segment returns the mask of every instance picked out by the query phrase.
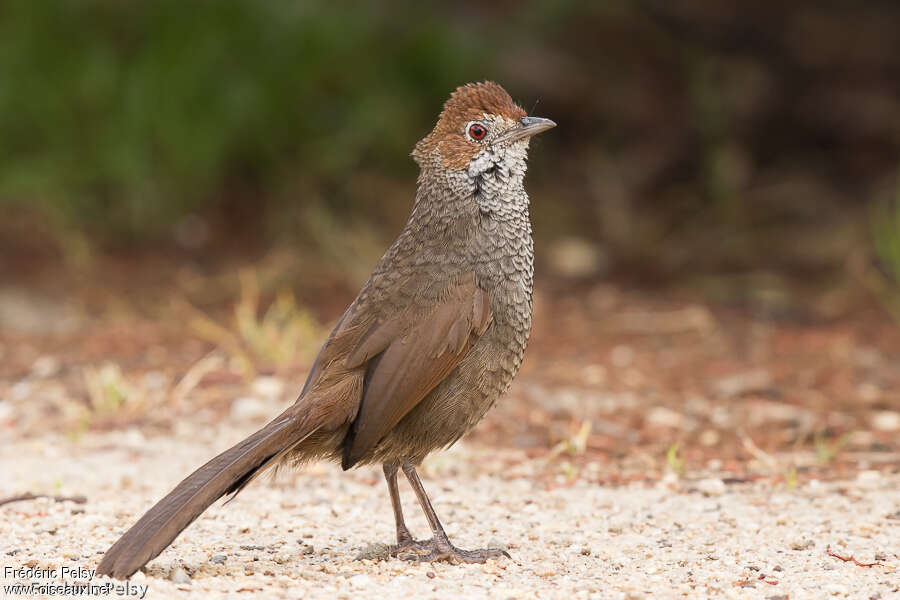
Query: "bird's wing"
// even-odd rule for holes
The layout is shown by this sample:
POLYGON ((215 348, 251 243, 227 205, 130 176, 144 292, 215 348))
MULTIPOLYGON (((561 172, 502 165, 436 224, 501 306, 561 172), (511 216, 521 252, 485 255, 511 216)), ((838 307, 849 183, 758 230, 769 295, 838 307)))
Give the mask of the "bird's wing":
POLYGON ((344 447, 342 466, 346 469, 353 465, 373 447, 456 366, 492 322, 489 295, 477 286, 473 274, 450 283, 428 302, 419 302, 417 307, 408 313, 373 324, 359 337, 355 346, 346 355, 344 366, 349 369, 365 368, 365 375, 361 402, 344 447))

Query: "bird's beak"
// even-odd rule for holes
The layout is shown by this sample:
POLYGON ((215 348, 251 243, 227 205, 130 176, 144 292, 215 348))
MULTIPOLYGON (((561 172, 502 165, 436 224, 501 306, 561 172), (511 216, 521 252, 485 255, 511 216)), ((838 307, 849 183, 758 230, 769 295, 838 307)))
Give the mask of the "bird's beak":
POLYGON ((495 141, 510 143, 527 138, 556 126, 555 122, 549 119, 537 117, 526 116, 521 119, 519 125, 498 136, 495 141))

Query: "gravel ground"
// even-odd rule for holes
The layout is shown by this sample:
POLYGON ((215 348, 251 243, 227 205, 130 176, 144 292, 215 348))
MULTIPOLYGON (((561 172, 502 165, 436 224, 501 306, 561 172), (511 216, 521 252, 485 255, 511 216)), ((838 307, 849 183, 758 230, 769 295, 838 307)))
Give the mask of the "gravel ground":
MULTIPOLYGON (((501 468, 486 450, 462 444, 425 464, 425 483, 452 539, 463 548, 505 543, 513 559, 479 565, 411 564, 396 560, 355 560, 358 553, 374 542, 392 542, 393 526, 388 497, 378 469, 365 468, 346 473, 327 463, 256 482, 228 506, 215 505, 132 580, 130 593, 153 598, 245 598, 256 593, 267 598, 461 597, 466 598, 634 598, 718 597, 735 598, 900 598, 900 475, 863 471, 850 482, 802 482, 795 490, 768 483, 727 484, 715 477, 612 487, 580 480, 551 489, 528 476, 529 468, 541 468, 522 457, 519 469, 501 468), (834 553, 876 566, 861 566, 828 555, 829 546, 834 553)), ((137 430, 88 434, 76 440, 58 436, 4 440, 0 448, 3 475, 0 498, 27 492, 88 498, 83 505, 44 498, 0 505, 0 563, 2 567, 56 569, 56 578, 7 575, 0 583, 86 581, 90 576, 61 575, 62 567, 94 569, 103 551, 156 500, 188 472, 247 433, 247 428, 224 427, 195 431, 186 427, 173 437, 147 439, 137 430)), ((429 530, 406 483, 400 486, 412 530, 422 536, 429 530)), ((7 597, 24 597, 7 589, 7 597)))

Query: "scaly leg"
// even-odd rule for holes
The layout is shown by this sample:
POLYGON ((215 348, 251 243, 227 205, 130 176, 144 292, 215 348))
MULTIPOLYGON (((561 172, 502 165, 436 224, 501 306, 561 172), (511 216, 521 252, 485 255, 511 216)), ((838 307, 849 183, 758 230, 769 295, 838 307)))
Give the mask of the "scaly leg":
POLYGON ((391 547, 391 554, 395 555, 406 548, 417 544, 405 523, 400 499, 397 479, 397 475, 399 468, 399 464, 384 463, 383 470, 388 487, 390 497, 395 519, 397 536, 397 545, 391 547))
MULTIPOLYGON (((403 461, 401 466, 415 493, 428 521, 433 533, 433 539, 421 542, 413 542, 395 555, 402 559, 426 562, 446 561, 454 563, 482 563, 491 558, 498 558, 502 556, 509 558, 509 554, 501 549, 491 548, 468 551, 457 548, 451 544, 438 518, 413 465, 407 461, 403 461)), ((390 476, 388 481, 395 510, 395 517, 399 515, 398 526, 398 542, 400 537, 400 525, 402 518, 399 507, 399 497, 395 503, 396 485, 396 466, 394 466, 392 485, 390 476)), ((409 535, 404 524, 403 529, 409 535)), ((387 476, 387 466, 385 472, 387 476)))

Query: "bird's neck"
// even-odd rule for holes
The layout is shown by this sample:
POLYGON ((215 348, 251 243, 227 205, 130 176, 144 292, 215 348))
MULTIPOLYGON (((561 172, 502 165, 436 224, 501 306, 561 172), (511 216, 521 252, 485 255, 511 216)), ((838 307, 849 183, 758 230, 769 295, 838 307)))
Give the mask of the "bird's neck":
POLYGON ((424 169, 419 178, 415 202, 406 229, 417 238, 418 245, 425 248, 442 248, 449 252, 465 247, 474 234, 478 223, 478 207, 471 196, 458 187, 452 185, 441 171, 429 172, 424 169))
POLYGON ((530 237, 529 200, 523 184, 524 168, 511 170, 502 165, 483 173, 476 173, 471 170, 423 169, 419 177, 415 203, 406 229, 420 233, 422 245, 448 247, 467 246, 478 236, 498 236, 498 243, 509 237, 521 238, 524 234, 530 237))
POLYGON ((468 180, 466 172, 445 170, 432 173, 424 172, 419 177, 416 201, 408 223, 398 243, 398 251, 403 248, 413 262, 428 268, 432 265, 441 265, 441 271, 447 275, 474 271, 481 285, 486 289, 509 285, 530 297, 533 268, 533 249, 527 197, 520 177, 508 177, 506 186, 494 184, 479 189, 468 180))

